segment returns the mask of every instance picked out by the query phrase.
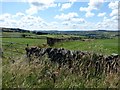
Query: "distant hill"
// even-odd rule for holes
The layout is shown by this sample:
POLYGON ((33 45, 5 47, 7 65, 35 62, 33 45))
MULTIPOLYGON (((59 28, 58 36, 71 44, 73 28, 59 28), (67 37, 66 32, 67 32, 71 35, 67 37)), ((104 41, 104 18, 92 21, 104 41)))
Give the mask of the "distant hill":
POLYGON ((29 32, 39 35, 47 34, 49 33, 38 31, 33 31, 27 30, 16 28, 0 28, 2 31, 3 32, 14 32, 27 33, 31 33, 29 32))
POLYGON ((31 31, 27 30, 16 28, 1 28, 2 32, 23 32, 21 33, 25 32, 29 32, 31 31))
POLYGON ((41 31, 33 30, 35 31, 26 30, 18 28, 0 28, 2 31, 3 32, 15 32, 26 33, 26 32, 35 34, 39 35, 48 34, 58 34, 73 35, 78 35, 90 37, 102 37, 100 36, 105 37, 109 37, 113 36, 111 37, 115 36, 119 36, 119 33, 117 32, 120 32, 120 31, 115 31, 103 30, 96 30, 90 31, 92 30, 85 31, 81 30, 83 31, 72 31, 68 30, 64 31, 52 30, 46 30, 48 31, 44 30, 39 30, 41 31))

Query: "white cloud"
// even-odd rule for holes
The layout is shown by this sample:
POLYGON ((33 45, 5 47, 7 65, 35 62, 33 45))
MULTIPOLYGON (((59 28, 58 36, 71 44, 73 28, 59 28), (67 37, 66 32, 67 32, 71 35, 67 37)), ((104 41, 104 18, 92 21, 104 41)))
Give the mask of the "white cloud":
POLYGON ((32 30, 41 29, 42 28, 43 29, 48 28, 47 25, 48 27, 48 23, 43 20, 43 19, 38 16, 37 18, 37 16, 25 15, 23 16, 21 12, 21 14, 19 13, 18 13, 14 15, 6 14, 2 14, 0 17, 0 19, 3 21, 0 21, 0 25, 1 27, 5 27, 20 28, 32 30), (19 18, 18 20, 16 19, 19 18), (8 17, 9 15, 9 19, 8 17), (21 16, 22 15, 22 18, 21 16))
POLYGON ((105 29, 110 30, 118 30, 118 21, 117 19, 116 21, 117 17, 111 18, 104 17, 103 21, 97 23, 96 26, 98 29, 104 29, 107 30, 105 29))
POLYGON ((109 20, 104 21, 109 24, 109 28, 110 27, 114 29, 114 28, 117 29, 118 29, 118 5, 119 1, 114 1, 116 2, 110 2, 108 6, 109 6, 109 8, 113 11, 110 13, 111 19, 110 18, 108 23, 107 21, 109 20))
POLYGON ((62 27, 59 27, 60 30, 62 28, 64 30, 64 29, 67 29, 68 30, 68 29, 71 30, 72 29, 74 30, 74 29, 81 29, 81 27, 83 28, 83 26, 80 25, 82 25, 85 24, 86 21, 83 18, 79 18, 78 14, 74 12, 71 12, 72 13, 64 14, 63 12, 61 15, 57 15, 55 16, 55 19, 59 19, 61 21, 61 24, 58 25, 62 27), (62 26, 61 25, 62 25, 62 26))
POLYGON ((17 15, 15 16, 20 17, 25 16, 25 14, 20 12, 19 12, 15 14, 17 15))
POLYGON ((12 17, 12 15, 8 13, 4 13, 6 14, 0 16, 1 18, 8 19, 12 17))
POLYGON ((30 8, 26 10, 26 13, 32 15, 37 13, 38 11, 38 10, 35 6, 31 6, 30 8))
MULTIPOLYGON (((8 14, 4 14, 0 15, 0 27, 16 28, 18 28, 30 30, 63 30, 68 29, 66 30, 77 29, 75 28, 79 27, 79 23, 83 23, 84 21, 84 19, 80 18, 76 18, 78 15, 75 13, 69 13, 68 15, 64 14, 65 16, 66 17, 68 16, 71 20, 70 21, 64 21, 58 22, 54 21, 50 22, 46 22, 45 20, 38 16, 26 15, 22 14, 24 13, 19 12, 14 15, 8 14)), ((64 20, 66 20, 66 18, 64 18, 64 20)), ((64 17, 64 16, 60 16, 63 17, 64 17)))
POLYGON ((55 19, 66 20, 70 20, 72 18, 78 17, 78 14, 73 12, 66 14, 62 13, 61 15, 57 15, 54 17, 55 19))
POLYGON ((109 5, 108 5, 111 10, 112 8, 112 12, 110 14, 111 18, 113 16, 118 16, 118 2, 120 1, 116 1, 114 2, 110 2, 109 5))
POLYGON ((100 13, 99 12, 98 17, 102 17, 106 15, 105 11, 104 13, 100 13))
POLYGON ((118 9, 118 2, 120 1, 116 1, 114 2, 110 2, 108 6, 110 7, 108 8, 114 9, 118 9))
POLYGON ((113 20, 117 20, 118 22, 118 16, 114 16, 110 19, 113 20))
POLYGON ((56 7, 58 5, 53 2, 56 0, 28 0, 28 1, 30 5, 30 7, 27 11, 26 9, 26 13, 31 15, 35 14, 40 10, 44 10, 50 7, 56 7))
POLYGON ((14 19, 17 18, 18 19, 25 16, 25 14, 20 12, 19 12, 14 15, 12 15, 13 20, 14 19))
POLYGON ((11 22, 9 22, 10 20, 13 21, 13 16, 10 14, 6 13, 1 15, 0 16, 0 24, 1 26, 5 24, 7 26, 6 24, 10 24, 11 26, 11 22))
POLYGON ((4 22, 4 20, 1 16, 0 18, 0 22, 4 22))
POLYGON ((71 22, 80 23, 85 23, 85 20, 82 18, 73 18, 72 17, 71 22))
POLYGON ((63 3, 60 10, 62 11, 62 10, 70 8, 72 5, 72 3, 65 3, 64 5, 63 3))
POLYGON ((1 23, 0 21, 0 26, 2 27, 6 26, 4 27, 11 27, 13 23, 14 24, 15 24, 15 20, 13 20, 13 18, 11 14, 6 13, 1 15, 0 14, 1 23))
MULTIPOLYGON (((99 13, 98 14, 99 17, 103 17, 104 19, 97 23, 98 22, 90 22, 86 20, 83 18, 79 17, 78 13, 74 12, 66 13, 68 14, 63 13, 55 16, 54 18, 57 20, 58 18, 58 21, 54 21, 50 22, 45 21, 45 20, 38 16, 34 16, 32 15, 36 13, 40 10, 43 10, 48 8, 50 7, 54 7, 54 2, 52 3, 44 1, 44 4, 42 4, 38 1, 37 3, 37 0, 33 0, 35 1, 30 2, 31 7, 26 11, 28 14, 23 13, 19 12, 14 15, 8 14, 8 13, 0 15, 0 26, 3 27, 14 27, 26 29, 33 30, 86 30, 84 29, 89 30, 106 29, 112 29, 114 30, 118 28, 118 18, 117 13, 118 15, 117 9, 119 9, 113 6, 116 4, 112 3, 111 6, 109 3, 109 8, 113 9, 112 10, 112 12, 110 14, 111 17, 109 18, 105 17, 105 15, 107 16, 105 12, 99 13), (52 5, 50 6, 45 6, 47 5, 52 5)), ((95 10, 99 9, 100 5, 97 4, 99 3, 92 3, 92 2, 88 4, 88 7, 82 7, 81 6, 80 11, 85 11, 86 13, 85 17, 91 17, 95 15, 92 11, 95 10)), ((58 3, 57 6, 62 7, 62 4, 58 3)), ((100 4, 102 4, 101 2, 100 4)))
POLYGON ((87 14, 84 16, 89 17, 95 16, 93 15, 95 14, 90 12, 93 10, 98 10, 101 6, 103 2, 103 0, 90 0, 89 4, 88 2, 88 7, 80 7, 80 11, 85 11, 86 13, 87 14))
POLYGON ((76 0, 75 0, 69 0, 69 2, 67 3, 62 4, 60 11, 61 10, 62 11, 66 9, 71 8, 75 1, 76 3, 76 0))
POLYGON ((83 24, 84 22, 85 24, 85 20, 83 18, 79 18, 77 13, 72 12, 67 14, 63 14, 56 16, 59 20, 60 18, 60 21, 56 22, 57 21, 47 22, 45 20, 38 16, 29 15, 25 15, 24 13, 19 12, 13 15, 9 14, 4 14, 0 15, 0 27, 16 28, 18 28, 30 30, 67 30, 65 29, 70 30, 79 29, 84 27, 83 24))
POLYGON ((70 24, 70 22, 68 21, 64 21, 63 20, 62 25, 66 25, 66 26, 70 24))
POLYGON ((61 3, 58 3, 58 7, 62 6, 61 5, 61 3))
POLYGON ((110 14, 110 16, 118 16, 118 9, 116 9, 112 10, 112 12, 110 14))
POLYGON ((68 0, 73 3, 77 1, 78 0, 68 0))
POLYGON ((89 4, 88 2, 89 7, 92 7, 92 9, 96 9, 100 8, 104 1, 102 0, 90 0, 89 4))
POLYGON ((34 4, 36 6, 46 5, 53 4, 55 0, 28 0, 28 2, 34 4))
POLYGON ((58 29, 59 25, 59 23, 55 21, 49 23, 48 22, 44 22, 43 26, 45 23, 45 26, 41 27, 47 30, 54 30, 58 29))
POLYGON ((93 14, 95 13, 87 12, 85 16, 87 17, 91 17, 95 15, 93 14))

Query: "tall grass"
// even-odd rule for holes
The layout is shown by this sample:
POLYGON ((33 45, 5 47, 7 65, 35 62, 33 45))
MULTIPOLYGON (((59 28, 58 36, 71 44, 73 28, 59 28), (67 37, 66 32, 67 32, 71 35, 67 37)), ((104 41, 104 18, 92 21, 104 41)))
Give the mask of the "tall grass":
POLYGON ((3 66, 3 88, 40 88, 120 88, 120 80, 119 73, 115 74, 111 73, 107 74, 103 74, 105 73, 96 76, 92 75, 91 76, 89 72, 88 71, 86 75, 81 72, 81 69, 77 67, 77 65, 74 66, 74 68, 69 69, 67 65, 63 66, 59 69, 59 65, 56 63, 51 62, 47 56, 48 55, 46 55, 41 58, 35 59, 30 62, 29 63, 29 59, 22 57, 14 63, 10 63, 6 65, 3 66), (89 76, 91 77, 86 77, 89 76))
MULTIPOLYGON (((90 72, 94 71, 94 68, 89 68, 89 72, 86 73, 81 71, 81 70, 84 66, 82 63, 81 66, 75 62, 74 66, 75 67, 70 69, 68 68, 69 66, 68 65, 62 66, 59 70, 59 65, 56 63, 51 62, 49 58, 48 59, 46 54, 44 57, 36 59, 37 58, 32 58, 34 59, 30 62, 28 58, 26 58, 24 49, 25 47, 24 45, 22 48, 17 46, 13 46, 15 47, 20 51, 24 53, 22 54, 16 55, 14 52, 13 55, 14 58, 9 58, 11 54, 11 52, 7 50, 6 49, 5 53, 9 53, 7 57, 6 55, 3 59, 3 65, 2 67, 3 71, 2 84, 3 88, 120 88, 120 74, 118 73, 115 74, 111 73, 106 74, 104 73, 100 74, 96 76, 95 75, 90 73, 90 72), (14 59, 14 63, 13 61, 14 59)), ((92 51, 104 54, 118 53, 118 43, 117 39, 112 39, 106 40, 108 39, 104 40, 97 40, 89 42, 76 41, 70 42, 65 42, 56 44, 54 47, 61 47, 74 50, 91 51, 92 51)), ((8 41, 21 43, 26 44, 35 45, 33 46, 44 44, 42 43, 46 43, 47 42, 43 39, 35 39, 7 38, 3 38, 3 41, 8 41)), ((3 48, 6 48, 8 46, 3 46, 3 48)))

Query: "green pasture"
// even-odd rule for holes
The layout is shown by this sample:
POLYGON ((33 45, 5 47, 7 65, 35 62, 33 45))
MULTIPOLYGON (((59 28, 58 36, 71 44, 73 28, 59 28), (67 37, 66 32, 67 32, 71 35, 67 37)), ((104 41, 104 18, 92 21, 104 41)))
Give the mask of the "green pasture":
POLYGON ((2 38, 3 45, 4 43, 5 42, 10 42, 22 44, 27 44, 36 46, 40 45, 44 43, 46 43, 46 39, 38 39, 24 38, 2 38))
POLYGON ((21 56, 25 55, 26 51, 25 53, 25 49, 28 43, 29 46, 40 46, 45 43, 46 43, 46 39, 37 39, 23 38, 2 38, 2 42, 3 54, 3 64, 7 64, 10 60, 16 58, 16 57, 20 58, 21 56))
MULTIPOLYGON (((56 81, 54 84, 53 80, 53 76, 52 76, 54 72, 57 72, 58 68, 57 64, 55 63, 51 63, 49 59, 45 56, 41 58, 38 60, 36 59, 28 63, 28 58, 26 58, 25 53, 25 48, 28 43, 31 46, 41 46, 42 44, 47 42, 45 38, 38 39, 22 38, 0 38, 1 39, 2 39, 3 54, 2 63, 3 76, 2 79, 2 87, 5 88, 119 88, 120 86, 120 79, 118 74, 110 74, 107 76, 103 74, 101 75, 87 78, 80 73, 79 74, 80 70, 73 73, 72 74, 71 69, 68 69, 68 66, 62 67, 61 68, 56 77, 56 81), (20 53, 16 52, 17 49, 20 53), (13 60, 15 61, 13 64, 13 60), (76 72, 77 72, 79 73, 77 74, 76 72), (11 44, 12 42, 12 46, 11 44)), ((56 43, 53 47, 57 48, 61 48, 61 47, 72 50, 76 50, 87 51, 105 54, 108 55, 112 53, 118 53, 118 39, 94 39, 96 40, 86 41, 73 41, 56 43)), ((48 36, 48 35, 42 35, 44 37, 48 36)), ((74 69, 77 70, 77 67, 74 69)), ((50 38, 50 36, 53 37, 51 36, 53 35, 49 35, 50 38)), ((89 75, 90 73, 86 74, 89 75)))
POLYGON ((26 33, 14 32, 2 32, 2 36, 5 37, 11 38, 14 37, 22 37, 23 34, 30 36, 35 36, 35 34, 30 33, 26 33))
POLYGON ((60 48, 61 47, 72 50, 77 50, 86 51, 98 53, 104 54, 108 55, 114 53, 118 53, 118 45, 119 47, 118 43, 118 39, 94 39, 96 40, 86 41, 73 41, 63 42, 57 43, 52 47, 60 48))
MULTIPOLYGON (((104 54, 108 55, 114 53, 118 53, 118 48, 119 44, 118 43, 118 39, 117 38, 113 39, 97 39, 89 41, 70 41, 57 43, 53 46, 52 47, 58 48, 62 48, 60 47, 72 50, 77 50, 86 51, 98 53, 104 54)), ((5 45, 4 47, 5 43, 3 42, 11 42, 15 43, 22 44, 24 45, 19 45, 18 48, 16 44, 15 47, 19 49, 20 47, 24 47, 23 48, 28 44, 31 46, 39 46, 43 44, 43 43, 47 43, 46 39, 38 39, 22 38, 2 38, 2 43, 3 41, 2 45, 3 44, 3 48, 7 47, 5 45)))

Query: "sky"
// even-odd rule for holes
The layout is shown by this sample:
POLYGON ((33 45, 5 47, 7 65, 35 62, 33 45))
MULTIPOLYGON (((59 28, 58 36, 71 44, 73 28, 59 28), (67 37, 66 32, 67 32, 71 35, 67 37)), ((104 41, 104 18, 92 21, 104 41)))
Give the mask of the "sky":
POLYGON ((103 0, 90 0, 86 2, 79 1, 75 0, 69 0, 63 1, 57 0, 23 0, 19 1, 15 0, 11 1, 3 0, 0 3, 0 9, 2 9, 0 13, 0 27, 13 28, 18 28, 30 30, 73 30, 77 31, 86 30, 118 30, 118 1, 116 0, 111 1, 107 2, 103 0))

